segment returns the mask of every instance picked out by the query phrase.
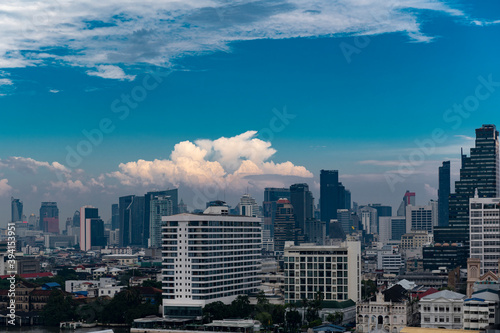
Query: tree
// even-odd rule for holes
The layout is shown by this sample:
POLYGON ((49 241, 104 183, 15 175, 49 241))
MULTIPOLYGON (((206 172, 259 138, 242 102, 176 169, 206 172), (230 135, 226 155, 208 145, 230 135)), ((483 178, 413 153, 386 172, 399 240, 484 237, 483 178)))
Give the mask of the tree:
POLYGON ((63 321, 70 321, 76 317, 75 311, 75 307, 71 298, 71 296, 65 296, 61 290, 53 290, 50 295, 47 303, 42 312, 42 316, 44 319, 44 324, 48 326, 59 326, 59 323, 63 321))
POLYGON ((327 318, 326 319, 333 324, 341 325, 344 317, 344 314, 340 311, 336 311, 338 312, 328 314, 327 318))
POLYGON ((151 287, 159 289, 162 289, 162 285, 161 281, 145 280, 142 284, 143 287, 151 287))
POLYGON ((234 318, 246 318, 250 316, 253 310, 253 306, 250 303, 249 297, 245 295, 239 295, 231 304, 230 311, 231 309, 231 316, 234 318))
POLYGON ((306 320, 309 324, 314 321, 318 319, 319 319, 319 311, 322 307, 323 296, 321 292, 317 292, 314 299, 309 301, 310 300, 306 300, 305 308, 306 310, 305 314, 306 320))
POLYGON ((223 303, 224 302, 218 301, 217 302, 213 302, 206 305, 203 309, 203 319, 205 323, 209 323, 213 321, 214 320, 220 320, 224 319, 227 315, 229 311, 228 306, 223 303))
POLYGON ((372 297, 377 291, 377 287, 376 283, 372 280, 362 280, 362 298, 365 299, 372 297))
POLYGON ((300 314, 297 310, 293 309, 286 312, 286 320, 287 332, 295 332, 298 327, 300 327, 300 326, 302 322, 302 318, 300 314))

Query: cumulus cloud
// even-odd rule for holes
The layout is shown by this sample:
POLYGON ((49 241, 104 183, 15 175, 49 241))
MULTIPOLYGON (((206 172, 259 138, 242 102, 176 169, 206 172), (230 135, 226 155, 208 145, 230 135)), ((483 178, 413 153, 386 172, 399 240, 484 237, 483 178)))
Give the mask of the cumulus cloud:
POLYGON ((8 179, 1 179, 0 182, 0 196, 4 196, 9 194, 11 192, 12 188, 8 183, 8 179))
POLYGON ((257 131, 248 131, 242 134, 228 138, 224 137, 214 140, 203 139, 194 142, 184 141, 176 144, 169 159, 148 161, 142 160, 119 164, 119 171, 113 172, 107 175, 118 179, 123 185, 156 185, 163 186, 171 184, 175 186, 184 185, 193 187, 214 186, 222 188, 227 185, 235 189, 242 189, 250 184, 247 177, 259 175, 272 175, 304 177, 309 178, 313 176, 305 167, 295 165, 291 162, 277 163, 269 159, 275 154, 276 150, 272 148, 270 143, 256 138, 257 131))
POLYGON ((466 18, 464 13, 451 7, 443 0, 287 0, 267 1, 243 0, 239 1, 211 0, 196 0, 178 1, 164 0, 148 1, 122 0, 88 0, 59 2, 54 0, 42 1, 8 2, 0 4, 0 29, 2 36, 0 43, 0 68, 13 68, 58 63, 86 68, 88 74, 112 79, 131 80, 133 76, 124 74, 123 68, 145 63, 166 66, 179 56, 229 49, 229 44, 234 41, 344 35, 370 35, 396 32, 405 34, 413 41, 428 42, 433 38, 421 32, 419 16, 422 11, 432 11, 454 16, 466 18))
POLYGON ((13 156, 15 157, 9 157, 6 159, 0 159, 0 167, 6 167, 21 172, 37 173, 39 168, 45 168, 49 170, 49 171, 61 173, 68 176, 71 172, 67 167, 56 161, 51 163, 42 161, 38 161, 32 158, 13 156))
POLYGON ((0 79, 0 86, 5 85, 12 85, 13 83, 11 79, 1 78, 0 79))
POLYGON ((72 181, 74 180, 65 180, 67 181, 50 182, 51 186, 55 189, 62 191, 68 190, 75 191, 82 193, 85 193, 90 192, 90 188, 82 183, 82 181, 78 180, 72 181))
POLYGON ((426 192, 428 196, 433 197, 437 197, 438 193, 438 190, 430 185, 429 184, 425 184, 424 187, 426 192))
POLYGON ((91 76, 95 76, 107 79, 111 79, 124 80, 132 81, 134 80, 136 76, 134 75, 126 75, 124 71, 119 67, 111 65, 99 65, 101 66, 97 66, 97 70, 95 71, 87 71, 87 74, 91 76))

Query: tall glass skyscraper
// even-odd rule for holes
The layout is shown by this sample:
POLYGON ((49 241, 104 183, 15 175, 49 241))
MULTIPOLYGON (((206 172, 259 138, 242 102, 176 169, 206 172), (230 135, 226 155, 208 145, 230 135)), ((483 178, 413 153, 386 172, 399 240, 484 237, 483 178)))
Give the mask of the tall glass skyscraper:
POLYGON ((23 213, 23 203, 19 200, 21 199, 16 199, 13 197, 11 197, 11 222, 17 222, 22 221, 23 213))
POLYGON ((449 227, 436 228, 435 237, 435 242, 452 242, 468 244, 469 236, 469 199, 474 197, 475 189, 478 189, 478 198, 494 198, 499 196, 499 142, 498 138, 499 134, 495 125, 484 125, 480 128, 476 129, 476 134, 475 147, 471 149, 469 157, 462 153, 462 163, 460 173, 460 180, 455 183, 455 193, 452 193, 449 198, 449 227))
POLYGON ((296 227, 301 229, 305 234, 306 228, 306 221, 309 219, 313 219, 314 215, 314 199, 311 191, 309 191, 309 186, 303 182, 299 184, 294 184, 290 186, 290 201, 293 207, 294 214, 295 218, 296 227))
POLYGON ((451 191, 450 169, 450 161, 444 161, 441 167, 439 167, 439 177, 438 200, 438 226, 446 227, 449 223, 449 196, 451 191))
POLYGON ((286 199, 290 200, 290 188, 265 188, 264 194, 263 209, 264 223, 263 236, 266 238, 274 238, 274 227, 277 208, 277 201, 280 199, 286 199))
MULTIPOLYGON (((337 209, 346 209, 346 189, 339 180, 338 170, 320 170, 320 205, 321 221, 326 222, 327 228, 327 235, 329 232, 329 224, 331 219, 337 219, 337 209)), ((349 197, 349 203, 350 201, 350 191, 347 196, 349 197)))

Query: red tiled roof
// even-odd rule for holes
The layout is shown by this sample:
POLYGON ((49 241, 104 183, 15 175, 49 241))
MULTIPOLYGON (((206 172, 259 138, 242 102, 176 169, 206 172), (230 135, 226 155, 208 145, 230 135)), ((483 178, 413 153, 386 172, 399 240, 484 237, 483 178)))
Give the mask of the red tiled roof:
MULTIPOLYGON (((45 272, 41 273, 36 273, 20 274, 19 276, 24 279, 32 279, 44 277, 53 277, 54 275, 50 272, 45 272)), ((1 274, 0 279, 4 279, 9 277, 12 275, 2 275, 1 274)))

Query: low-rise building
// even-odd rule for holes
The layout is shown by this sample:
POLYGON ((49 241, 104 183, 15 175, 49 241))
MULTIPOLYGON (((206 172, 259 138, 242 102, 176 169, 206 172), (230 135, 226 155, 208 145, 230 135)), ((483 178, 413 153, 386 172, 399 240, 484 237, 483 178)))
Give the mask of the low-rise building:
POLYGON ((434 328, 457 329, 461 329, 463 326, 463 306, 466 295, 447 290, 445 290, 428 295, 420 299, 420 304, 421 320, 420 325, 424 328, 434 328))

